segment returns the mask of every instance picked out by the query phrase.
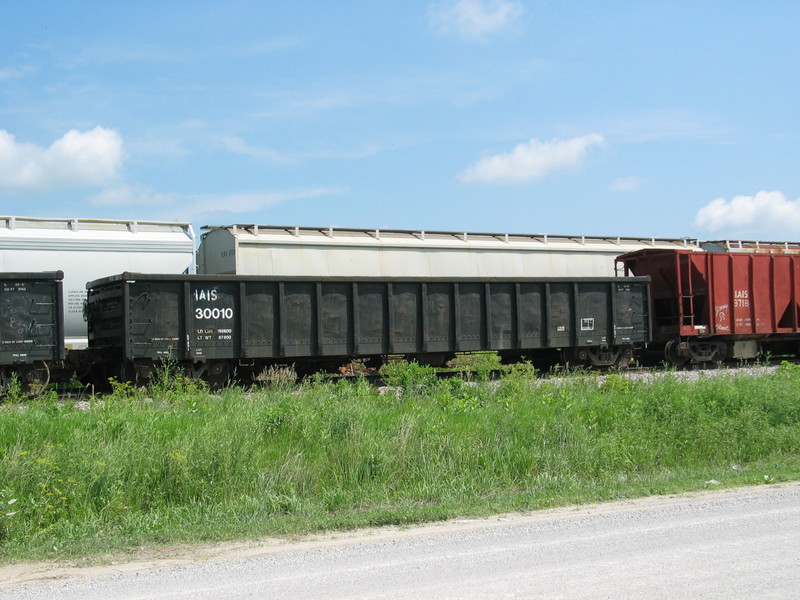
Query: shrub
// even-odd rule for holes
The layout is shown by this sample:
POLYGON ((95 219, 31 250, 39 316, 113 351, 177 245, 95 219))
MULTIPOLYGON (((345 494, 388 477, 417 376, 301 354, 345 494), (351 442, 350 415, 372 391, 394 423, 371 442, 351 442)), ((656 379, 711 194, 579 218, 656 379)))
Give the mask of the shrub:
POLYGON ((436 386, 438 380, 435 371, 432 367, 425 365, 421 365, 415 362, 396 361, 392 361, 383 365, 380 372, 383 379, 387 385, 399 388, 401 392, 406 395, 423 393, 429 391, 436 386))

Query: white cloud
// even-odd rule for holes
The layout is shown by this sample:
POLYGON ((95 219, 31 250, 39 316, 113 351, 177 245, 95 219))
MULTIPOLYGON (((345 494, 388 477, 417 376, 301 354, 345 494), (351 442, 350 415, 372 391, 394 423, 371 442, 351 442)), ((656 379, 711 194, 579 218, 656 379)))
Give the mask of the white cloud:
POLYGON ((465 38, 475 40, 483 40, 505 28, 515 19, 521 15, 523 11, 522 7, 518 2, 509 0, 449 0, 432 6, 429 10, 429 18, 434 27, 444 33, 454 32, 465 38))
POLYGON ((533 139, 529 142, 518 145, 509 153, 484 157, 458 175, 458 179, 464 182, 483 182, 516 183, 530 181, 541 177, 553 171, 575 166, 582 163, 590 147, 603 144, 605 140, 601 135, 595 133, 586 136, 564 140, 558 139, 547 141, 540 141, 533 139))
POLYGON ((717 198, 698 211, 693 225, 698 229, 714 233, 721 232, 744 237, 752 237, 756 234, 787 236, 795 239, 800 228, 800 199, 791 201, 786 198, 783 193, 776 191, 759 191, 753 196, 736 196, 729 202, 722 198, 717 198))
POLYGON ((641 188, 642 184, 642 180, 640 178, 633 176, 623 177, 615 179, 609 186, 609 191, 616 192, 626 192, 635 191, 641 188))
POLYGON ((11 133, 0 129, 0 190, 51 190, 99 186, 104 185, 116 178, 123 159, 123 140, 117 131, 96 126, 92 131, 83 132, 72 130, 46 148, 30 143, 19 143, 11 133))

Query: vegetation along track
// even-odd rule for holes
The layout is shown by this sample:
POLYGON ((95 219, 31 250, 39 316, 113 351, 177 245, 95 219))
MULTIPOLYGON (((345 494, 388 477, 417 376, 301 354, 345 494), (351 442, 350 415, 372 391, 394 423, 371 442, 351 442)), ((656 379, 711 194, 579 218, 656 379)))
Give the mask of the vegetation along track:
MULTIPOLYGON (((298 375, 291 366, 276 366, 265 370, 252 381, 233 381, 229 384, 254 389, 289 385, 314 380, 336 381, 341 380, 363 380, 376 387, 402 386, 409 377, 435 378, 441 380, 456 377, 469 382, 498 381, 508 373, 523 372, 544 381, 579 375, 596 378, 601 383, 608 374, 632 380, 646 381, 670 373, 680 380, 695 380, 701 377, 711 377, 723 375, 743 375, 758 376, 774 372, 780 364, 800 364, 800 360, 768 357, 759 361, 689 364, 678 367, 672 365, 650 366, 632 366, 622 369, 591 370, 584 368, 557 367, 547 371, 539 370, 528 364, 500 365, 500 360, 495 353, 473 353, 459 356, 445 368, 436 368, 400 360, 386 363, 380 370, 367 368, 360 362, 349 363, 336 373, 298 375)), ((39 398, 48 394, 61 401, 80 401, 115 393, 120 389, 132 389, 136 386, 113 380, 107 385, 83 385, 76 381, 63 385, 52 384, 46 389, 31 389, 12 385, 1 400, 23 400, 27 398, 39 398)), ((174 365, 165 365, 152 383, 155 387, 164 386, 164 382, 179 376, 174 365)), ((194 385, 203 387, 203 383, 195 381, 194 385)))
POLYGON ((230 387, 211 393, 199 382, 181 377, 158 378, 146 390, 119 383, 103 398, 88 395, 78 401, 60 401, 48 393, 34 401, 12 400, 0 405, 0 560, 80 556, 160 544, 204 542, 445 519, 697 489, 800 479, 800 367, 787 363, 777 367, 686 373, 575 375, 543 379, 525 365, 508 366, 497 381, 476 373, 473 379, 437 378, 432 368, 400 363, 390 375, 391 389, 379 388, 362 379, 332 381, 318 376, 298 382, 274 379, 262 388, 230 387))

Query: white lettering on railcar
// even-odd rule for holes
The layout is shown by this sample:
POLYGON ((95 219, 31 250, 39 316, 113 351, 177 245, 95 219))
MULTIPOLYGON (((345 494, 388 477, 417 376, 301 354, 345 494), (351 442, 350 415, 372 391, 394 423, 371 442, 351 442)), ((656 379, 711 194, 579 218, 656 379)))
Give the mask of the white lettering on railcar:
POLYGON ((216 307, 212 308, 195 308, 195 318, 199 320, 208 320, 233 319, 233 308, 220 308, 216 307))
POLYGON ((230 306, 217 306, 221 304, 230 304, 232 299, 214 288, 198 288, 193 290, 192 295, 194 303, 193 312, 194 319, 199 322, 200 328, 195 330, 195 339, 198 343, 224 340, 230 342, 233 338, 233 331, 230 324, 224 323, 228 327, 224 329, 218 328, 225 321, 232 321, 234 317, 234 308, 230 306))
POLYGON ((745 289, 740 290, 734 290, 734 308, 749 308, 749 290, 745 289))
POLYGON ((202 300, 214 302, 218 299, 218 293, 216 289, 194 289, 194 295, 195 301, 200 301, 202 300))

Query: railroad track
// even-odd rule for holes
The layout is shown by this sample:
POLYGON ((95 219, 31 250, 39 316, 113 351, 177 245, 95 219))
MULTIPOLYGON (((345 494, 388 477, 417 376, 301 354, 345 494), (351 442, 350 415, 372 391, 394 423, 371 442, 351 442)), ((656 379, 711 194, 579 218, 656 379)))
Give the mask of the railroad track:
MULTIPOLYGON (((537 372, 538 381, 552 381, 575 376, 593 376, 599 379, 614 375, 634 380, 648 380, 671 373, 680 380, 694 380, 704 377, 722 376, 727 374, 760 376, 774 372, 782 362, 800 365, 800 359, 786 359, 778 358, 750 363, 699 364, 665 368, 657 367, 630 367, 619 370, 593 371, 581 369, 571 370, 567 368, 555 370, 537 372)), ((48 390, 32 399, 41 398, 45 395, 54 393, 58 402, 86 402, 88 407, 89 399, 106 396, 110 391, 87 386, 83 388, 51 386, 48 390)), ((337 374, 325 374, 325 378, 331 380, 352 380, 363 379, 376 387, 389 387, 384 377, 373 370, 364 370, 356 372, 350 371, 337 374)), ((463 377, 474 382, 477 378, 477 372, 464 369, 439 369, 432 373, 438 380, 453 377, 463 377)), ((272 384, 266 380, 235 384, 263 389, 268 389, 272 384)), ((489 380, 498 381, 505 372, 501 368, 487 372, 489 380)), ((298 381, 308 378, 300 377, 298 381)))

